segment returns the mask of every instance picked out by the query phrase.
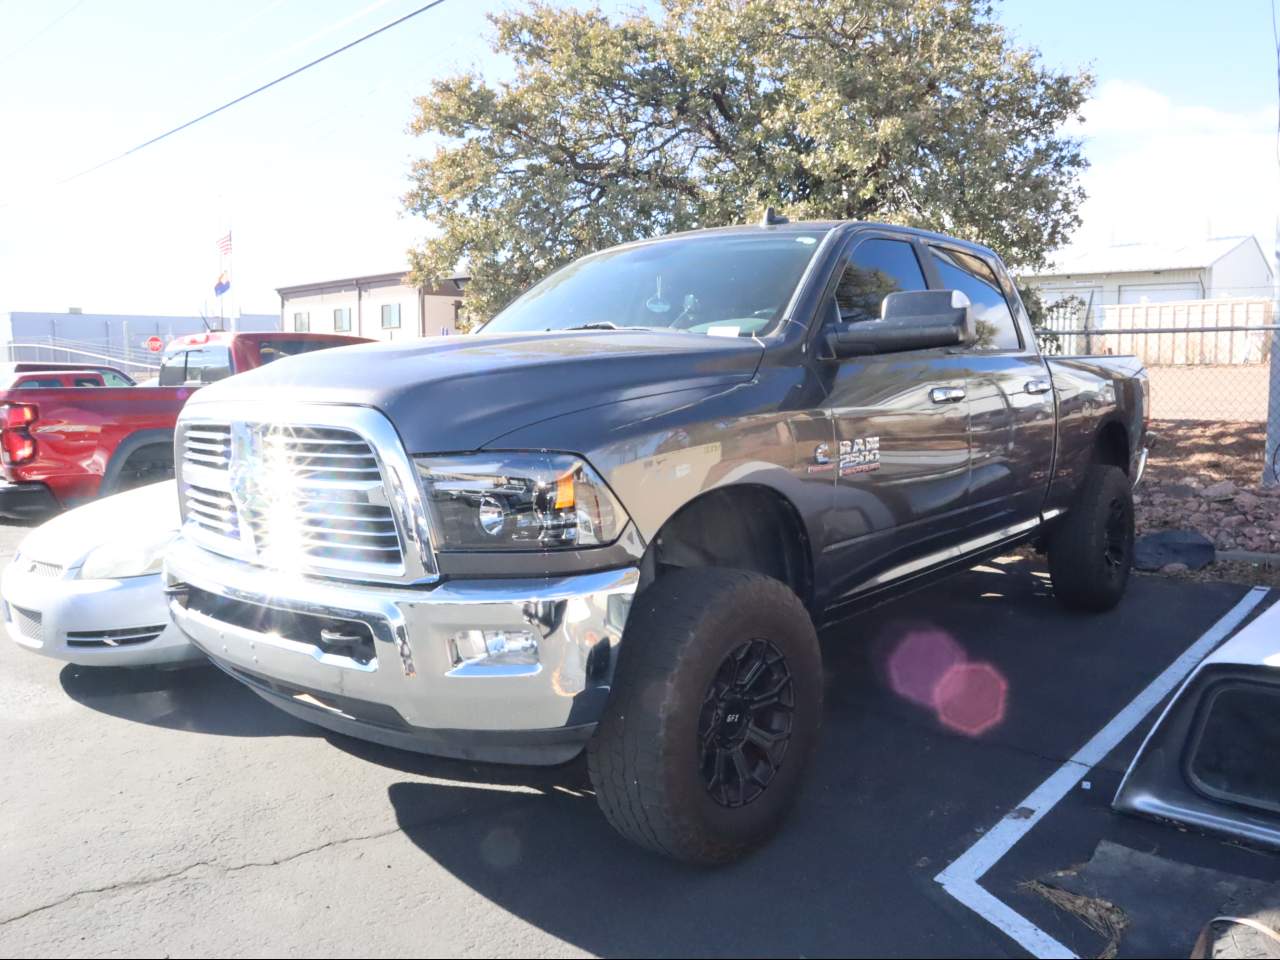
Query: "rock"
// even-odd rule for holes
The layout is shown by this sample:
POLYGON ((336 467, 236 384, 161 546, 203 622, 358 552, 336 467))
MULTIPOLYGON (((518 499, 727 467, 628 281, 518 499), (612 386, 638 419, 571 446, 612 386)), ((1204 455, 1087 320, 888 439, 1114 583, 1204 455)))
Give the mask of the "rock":
POLYGON ((1261 498, 1247 491, 1242 491, 1237 494, 1234 500, 1234 504, 1237 509, 1248 512, 1258 508, 1262 502, 1261 498))
POLYGON ((1172 563, 1185 564, 1189 570, 1199 570, 1213 561, 1215 554, 1214 543, 1196 530, 1163 530, 1140 537, 1135 544, 1134 564, 1139 570, 1157 571, 1172 563))
POLYGON ((1188 475, 1181 478, 1179 483, 1197 490, 1201 487, 1200 479, 1197 477, 1188 475))
POLYGON ((1237 514, 1238 515, 1227 516, 1222 519, 1220 524, 1223 528, 1232 529, 1240 527, 1247 523, 1248 519, 1245 516, 1237 514))
POLYGON ((1200 495, 1205 498, 1211 500, 1229 500, 1235 497, 1237 493, 1237 488, 1234 482, 1226 480, 1211 484, 1200 491, 1200 495))
POLYGON ((1174 483, 1170 484, 1166 484, 1158 488, 1161 500, 1166 500, 1171 497, 1176 498, 1185 498, 1194 496, 1198 493, 1200 488, 1183 483, 1174 483))
POLYGON ((1183 563, 1176 562, 1167 564, 1160 568, 1159 572, 1164 575, 1185 573, 1189 571, 1189 567, 1183 563))

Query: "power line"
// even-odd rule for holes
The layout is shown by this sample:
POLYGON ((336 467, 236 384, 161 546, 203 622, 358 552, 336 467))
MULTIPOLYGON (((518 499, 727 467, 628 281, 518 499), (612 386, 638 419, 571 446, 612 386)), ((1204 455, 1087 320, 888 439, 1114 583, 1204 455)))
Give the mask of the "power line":
POLYGON ((121 160, 271 88, 320 64, 445 2, 445 0, 433 0, 428 3, 362 36, 244 94, 123 152, 77 173, 58 181, 59 186, 69 183, 121 160))
POLYGON ((54 28, 63 20, 83 4, 86 0, 76 0, 71 7, 60 14, 30 37, 4 53, 0 58, 0 62, 6 61, 15 55, 20 53, 45 34, 54 28))

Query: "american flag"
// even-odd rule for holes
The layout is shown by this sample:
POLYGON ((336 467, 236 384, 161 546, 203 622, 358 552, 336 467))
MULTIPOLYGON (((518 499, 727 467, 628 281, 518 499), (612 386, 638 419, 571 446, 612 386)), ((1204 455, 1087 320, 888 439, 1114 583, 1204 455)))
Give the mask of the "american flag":
POLYGON ((224 237, 220 238, 217 242, 218 247, 222 255, 230 255, 232 250, 232 239, 231 232, 228 232, 224 237))

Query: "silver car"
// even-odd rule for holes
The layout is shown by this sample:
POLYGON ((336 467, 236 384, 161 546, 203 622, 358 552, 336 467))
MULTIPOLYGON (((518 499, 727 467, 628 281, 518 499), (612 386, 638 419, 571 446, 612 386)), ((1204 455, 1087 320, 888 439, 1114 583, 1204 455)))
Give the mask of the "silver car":
POLYGON ((162 553, 176 535, 179 521, 175 483, 166 481, 101 499, 57 516, 30 532, 0 580, 5 625, 11 638, 23 648, 54 658, 85 666, 126 666, 169 665, 203 661, 203 655, 173 626, 166 606, 161 577, 162 553))

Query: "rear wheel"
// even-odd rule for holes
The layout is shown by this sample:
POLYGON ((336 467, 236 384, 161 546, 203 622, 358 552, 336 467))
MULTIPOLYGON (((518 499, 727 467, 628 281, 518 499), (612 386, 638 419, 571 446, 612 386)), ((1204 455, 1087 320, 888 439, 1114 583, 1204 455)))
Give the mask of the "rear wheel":
POLYGON ((1124 593, 1133 563, 1134 541, 1134 514, 1131 485, 1126 474, 1116 466, 1094 465, 1089 470, 1073 507, 1050 532, 1047 543, 1048 560, 1055 594, 1063 605, 1071 609, 1098 612, 1109 610, 1118 604, 1124 593))
POLYGON ((662 577, 636 598, 622 646, 612 701, 588 749, 588 766, 600 807, 613 826, 627 838, 658 853, 689 862, 718 863, 732 860, 770 837, 796 796, 806 763, 816 742, 822 707, 821 659, 813 624, 798 597, 783 583, 757 573, 713 568, 677 570, 662 577))

